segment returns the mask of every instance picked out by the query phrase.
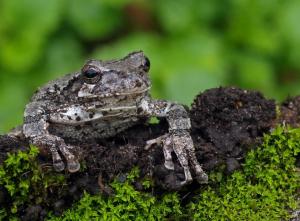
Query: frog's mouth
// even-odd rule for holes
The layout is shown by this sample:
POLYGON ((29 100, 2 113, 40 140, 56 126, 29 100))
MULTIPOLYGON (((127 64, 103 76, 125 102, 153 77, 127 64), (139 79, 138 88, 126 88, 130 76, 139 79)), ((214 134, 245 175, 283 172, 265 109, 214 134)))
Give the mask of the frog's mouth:
POLYGON ((146 86, 143 88, 137 88, 131 89, 124 91, 115 92, 97 93, 96 94, 94 93, 95 85, 87 84, 85 83, 78 93, 78 97, 85 98, 103 98, 121 96, 132 95, 136 95, 144 93, 150 90, 152 85, 146 86))

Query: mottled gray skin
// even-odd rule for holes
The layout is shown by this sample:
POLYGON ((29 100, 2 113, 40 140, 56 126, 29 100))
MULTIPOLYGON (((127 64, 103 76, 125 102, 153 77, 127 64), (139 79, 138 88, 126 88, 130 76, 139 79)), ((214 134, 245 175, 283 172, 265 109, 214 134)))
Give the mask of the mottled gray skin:
POLYGON ((155 143, 162 143, 164 152, 166 168, 173 170, 174 166, 171 155, 172 150, 176 154, 185 174, 185 180, 181 184, 183 185, 192 181, 190 165, 194 171, 198 182, 206 183, 208 178, 196 159, 193 142, 189 134, 189 130, 191 126, 189 117, 185 109, 180 105, 162 100, 155 100, 150 97, 149 92, 151 85, 148 74, 150 63, 147 57, 141 52, 133 52, 122 59, 106 61, 90 60, 83 67, 81 71, 67 75, 51 82, 40 88, 34 95, 25 110, 23 132, 32 144, 49 149, 52 155, 54 170, 59 171, 64 170, 65 166, 61 156, 65 158, 69 172, 77 172, 81 167, 73 152, 75 148, 65 143, 65 138, 88 141, 92 139, 110 137, 127 128, 139 123, 146 118, 153 116, 166 118, 169 124, 169 133, 161 137, 147 142, 146 149, 155 143))

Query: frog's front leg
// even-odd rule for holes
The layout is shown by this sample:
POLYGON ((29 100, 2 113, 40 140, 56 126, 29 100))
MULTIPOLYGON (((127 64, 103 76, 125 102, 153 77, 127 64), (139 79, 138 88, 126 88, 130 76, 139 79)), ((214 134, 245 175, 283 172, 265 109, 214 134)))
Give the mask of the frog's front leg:
POLYGON ((165 167, 169 169, 174 169, 174 167, 171 156, 171 152, 174 151, 180 163, 184 170, 185 180, 180 184, 184 185, 191 182, 192 178, 189 167, 190 165, 196 174, 196 178, 199 183, 207 183, 208 177, 201 167, 197 160, 195 153, 194 145, 191 137, 189 133, 191 126, 190 119, 187 112, 182 105, 161 100, 144 99, 141 103, 139 110, 141 111, 140 114, 150 116, 165 117, 169 124, 169 133, 153 140, 147 142, 146 149, 154 143, 162 143, 165 160, 165 167))
POLYGON ((64 140, 61 138, 48 133, 48 128, 47 115, 45 109, 48 103, 42 102, 32 102, 27 105, 25 110, 24 119, 23 132, 27 139, 28 138, 30 143, 34 145, 39 147, 46 148, 51 151, 53 162, 53 166, 56 171, 61 171, 65 169, 64 163, 59 153, 60 152, 65 158, 67 162, 67 167, 69 172, 75 172, 80 169, 80 165, 73 154, 68 150, 72 148, 65 144, 64 140))

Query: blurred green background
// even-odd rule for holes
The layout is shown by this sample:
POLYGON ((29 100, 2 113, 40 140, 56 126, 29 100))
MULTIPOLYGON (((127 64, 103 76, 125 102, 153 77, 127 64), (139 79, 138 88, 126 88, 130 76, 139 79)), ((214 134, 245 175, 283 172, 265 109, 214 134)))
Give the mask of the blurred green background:
POLYGON ((233 85, 251 89, 258 89, 269 97, 281 100, 290 95, 300 94, 300 1, 296 0, 209 0, 134 0, 0 0, 0 132, 4 132, 22 122, 23 108, 36 88, 49 80, 80 69, 85 60, 91 58, 106 59, 122 57, 133 50, 143 50, 151 61, 151 78, 153 82, 152 96, 178 101, 189 105, 197 93, 208 88, 229 85, 233 85))

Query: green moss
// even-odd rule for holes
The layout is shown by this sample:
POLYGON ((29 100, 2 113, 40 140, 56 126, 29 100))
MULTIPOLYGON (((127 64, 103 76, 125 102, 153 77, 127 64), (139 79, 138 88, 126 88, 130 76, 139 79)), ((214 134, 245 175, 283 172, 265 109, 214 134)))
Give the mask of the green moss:
POLYGON ((48 191, 55 186, 62 186, 65 179, 63 175, 54 173, 51 171, 43 171, 36 158, 38 154, 38 149, 35 147, 30 147, 30 151, 26 152, 19 151, 18 153, 8 154, 8 157, 5 161, 0 167, 0 185, 7 191, 9 195, 9 199, 6 199, 7 202, 11 202, 6 205, 6 208, 0 209, 0 220, 5 218, 7 216, 11 217, 19 212, 20 208, 24 205, 33 204, 31 205, 43 204, 46 199, 47 199, 48 191))
POLYGON ((0 211, 0 220, 4 220, 7 216, 6 210, 1 208, 0 211))
MULTIPOLYGON (((265 135, 263 144, 248 153, 241 170, 235 172, 230 176, 225 176, 219 172, 214 172, 210 174, 213 184, 206 187, 187 205, 181 205, 179 196, 175 193, 169 193, 162 196, 154 196, 150 193, 153 186, 151 180, 144 180, 142 184, 146 191, 142 192, 135 189, 133 183, 137 179, 139 172, 135 167, 128 175, 125 181, 121 183, 116 180, 111 185, 115 195, 108 197, 100 195, 92 195, 85 193, 79 202, 75 203, 72 208, 64 212, 60 218, 49 213, 48 220, 286 220, 290 218, 290 211, 300 206, 296 200, 296 193, 300 186, 300 180, 295 165, 296 157, 300 152, 300 129, 286 129, 279 127, 269 135, 265 135)), ((0 220, 16 219, 19 206, 31 203, 36 204, 42 202, 47 193, 47 189, 54 185, 62 185, 65 179, 56 179, 62 175, 42 171, 36 160, 37 148, 32 148, 28 153, 20 152, 16 154, 11 154, 0 169, 0 185, 4 186, 10 195, 12 203, 6 208, 0 209, 0 220)))
POLYGON ((197 202, 189 204, 187 210, 193 220, 280 220, 289 218, 289 209, 294 209, 298 206, 294 196, 300 184, 299 176, 295 169, 295 157, 300 151, 300 129, 295 129, 285 130, 279 127, 270 135, 265 135, 263 144, 256 149, 248 153, 242 170, 235 173, 231 176, 222 180, 216 189, 209 187, 197 197, 197 202))
MULTIPOLYGON (((182 214, 179 199, 176 193, 168 194, 161 197, 157 198, 148 193, 140 192, 134 189, 132 183, 138 175, 138 169, 133 169, 131 173, 127 177, 126 181, 123 184, 115 180, 111 185, 114 191, 114 196, 112 197, 106 198, 100 195, 92 196, 86 193, 84 195, 82 199, 71 209, 66 211, 62 217, 55 217, 50 215, 48 220, 54 221, 59 220, 118 220, 163 220, 169 217, 173 217, 175 221, 182 214)), ((150 188, 151 186, 149 181, 144 181, 142 186, 150 188)))

